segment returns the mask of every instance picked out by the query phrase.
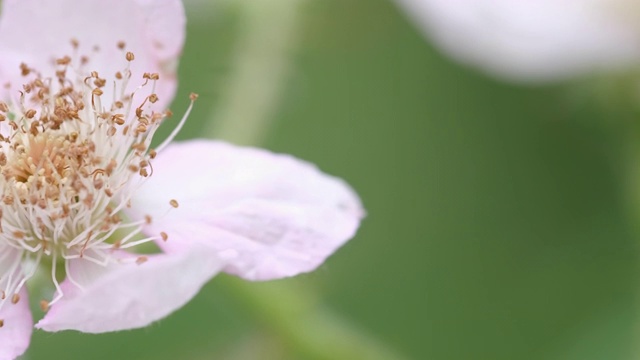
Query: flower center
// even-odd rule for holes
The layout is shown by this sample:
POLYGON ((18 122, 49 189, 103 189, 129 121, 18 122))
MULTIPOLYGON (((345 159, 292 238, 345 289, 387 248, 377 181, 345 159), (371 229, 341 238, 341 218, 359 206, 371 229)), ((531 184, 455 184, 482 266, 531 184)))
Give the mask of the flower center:
MULTIPOLYGON (((81 258, 105 266, 114 261, 125 261, 114 254, 121 250, 156 240, 166 240, 166 233, 145 237, 140 236, 142 228, 151 218, 139 221, 123 221, 119 214, 130 202, 135 191, 153 171, 151 163, 157 152, 149 147, 153 136, 163 119, 170 115, 170 111, 156 112, 152 106, 159 100, 154 91, 159 74, 143 73, 144 84, 133 92, 127 92, 127 84, 132 75, 128 64, 135 59, 133 53, 123 51, 125 67, 108 81, 97 73, 84 71, 82 67, 86 60, 81 58, 79 68, 69 56, 57 59, 55 78, 46 78, 24 64, 20 66, 26 83, 10 103, 0 102, 0 308, 7 296, 18 293, 44 259, 50 258, 52 281, 56 289, 56 296, 51 302, 43 301, 43 310, 63 296, 56 274, 57 262, 64 263, 67 278, 76 284, 68 270, 69 261, 81 258), (110 101, 103 100, 107 88, 112 92, 110 101)), ((160 147, 164 147, 177 133, 190 112, 191 105, 174 132, 160 147)), ((140 256, 126 259, 142 263, 147 258, 140 256)))

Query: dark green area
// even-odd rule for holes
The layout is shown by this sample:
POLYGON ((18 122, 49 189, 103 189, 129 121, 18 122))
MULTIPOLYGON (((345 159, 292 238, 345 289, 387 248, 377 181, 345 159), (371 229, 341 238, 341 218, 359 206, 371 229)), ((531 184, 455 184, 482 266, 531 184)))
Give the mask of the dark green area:
MULTIPOLYGON (((390 2, 379 0, 328 0, 307 2, 303 11, 303 30, 285 96, 265 147, 316 162, 324 171, 344 177, 360 193, 369 214, 357 236, 316 272, 293 281, 314 285, 326 305, 383 343, 414 359, 506 359, 613 359, 630 359, 637 335, 636 292, 639 284, 637 247, 625 210, 626 202, 622 184, 624 128, 588 103, 573 101, 559 88, 524 88, 501 84, 450 62, 431 48, 390 2)), ((238 344, 270 327, 254 317, 227 289, 228 279, 215 279, 184 309, 146 329, 102 335, 35 333, 28 359, 220 359, 238 344)), ((200 92, 200 101, 181 138, 196 137, 225 77, 236 24, 233 13, 217 13, 210 23, 191 24, 181 70, 181 100, 191 91, 200 92)), ((287 353, 287 339, 276 339, 284 344, 263 358, 304 358, 304 354, 287 353)), ((174 103, 174 112, 181 113, 187 101, 174 103)))

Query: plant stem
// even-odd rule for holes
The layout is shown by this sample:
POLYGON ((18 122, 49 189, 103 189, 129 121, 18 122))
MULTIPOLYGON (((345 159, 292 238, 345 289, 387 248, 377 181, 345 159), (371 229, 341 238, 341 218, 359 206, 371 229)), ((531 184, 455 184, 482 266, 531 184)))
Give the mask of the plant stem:
POLYGON ((292 280, 273 281, 266 283, 252 283, 232 277, 221 277, 216 280, 251 311, 253 316, 263 323, 272 335, 276 336, 288 346, 308 359, 327 360, 343 359, 354 360, 362 359, 375 360, 404 359, 404 357, 394 352, 366 334, 363 330, 356 327, 322 304, 309 288, 292 280))
POLYGON ((227 5, 237 7, 240 14, 240 29, 226 89, 220 100, 211 112, 209 126, 204 129, 205 133, 242 145, 260 143, 264 138, 281 98, 283 88, 286 81, 291 58, 290 54, 295 46, 300 7, 304 0, 271 0, 267 1, 245 0, 237 0, 227 5))

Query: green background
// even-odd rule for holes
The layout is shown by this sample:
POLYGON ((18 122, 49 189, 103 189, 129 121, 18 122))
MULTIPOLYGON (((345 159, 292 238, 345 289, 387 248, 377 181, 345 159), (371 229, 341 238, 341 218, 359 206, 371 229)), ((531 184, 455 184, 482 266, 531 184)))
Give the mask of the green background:
MULTIPOLYGON (((435 50, 389 0, 325 0, 303 2, 299 10, 299 33, 285 85, 262 146, 312 161, 325 171, 344 178, 358 191, 369 213, 356 237, 313 273, 286 280, 251 284, 223 275, 212 280, 187 306, 148 328, 103 335, 35 332, 26 359, 362 359, 370 357, 356 351, 347 356, 322 336, 321 321, 295 321, 300 314, 296 300, 303 303, 301 312, 320 310, 320 320, 335 321, 362 335, 342 338, 347 343, 369 342, 390 351, 381 358, 435 359, 632 359, 640 316, 636 311, 639 259, 627 192, 629 113, 599 106, 581 86, 525 87, 504 84, 452 62, 435 50), (325 351, 312 351, 299 338, 316 339, 325 351)), ((230 5, 196 7, 187 2, 189 19, 187 41, 180 67, 180 95, 172 108, 177 114, 185 110, 187 94, 192 91, 201 95, 180 140, 201 136, 210 112, 223 95, 242 12, 230 5)))

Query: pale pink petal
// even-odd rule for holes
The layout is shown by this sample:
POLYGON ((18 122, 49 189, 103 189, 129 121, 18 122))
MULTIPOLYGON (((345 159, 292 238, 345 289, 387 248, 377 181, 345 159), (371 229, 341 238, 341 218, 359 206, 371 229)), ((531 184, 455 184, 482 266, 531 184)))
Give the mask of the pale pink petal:
POLYGON ((207 245, 213 253, 231 263, 224 270, 250 280, 264 280, 290 276, 313 270, 346 241, 353 237, 364 214, 359 198, 343 180, 321 173, 315 166, 292 157, 252 148, 242 148, 216 141, 192 141, 170 145, 153 162, 154 173, 136 194, 132 201, 131 216, 139 218, 146 214, 153 216, 153 223, 146 229, 149 234, 156 235, 163 231, 169 235, 168 242, 159 244, 170 252, 196 242, 207 245), (177 199, 179 208, 168 210, 170 199, 177 199))
POLYGON ((618 69, 640 61, 640 30, 637 3, 624 0, 397 0, 417 24, 439 45, 449 54, 461 61, 478 67, 494 75, 516 80, 539 81, 550 80, 604 70, 618 69))
POLYGON ((0 310, 0 319, 4 323, 0 330, 0 360, 5 360, 14 359, 25 352, 30 342, 33 326, 32 316, 29 307, 29 302, 26 290, 23 288, 19 293, 20 298, 18 302, 13 304, 10 297, 6 298, 0 310))
POLYGON ((75 283, 67 279, 61 285, 64 296, 54 304, 44 318, 35 327, 48 331, 75 330, 91 333, 98 333, 143 327, 166 316, 182 306, 192 298, 208 280, 216 274, 223 266, 219 260, 204 252, 190 249, 194 251, 169 254, 149 255, 146 262, 139 264, 135 262, 112 264, 105 267, 83 259, 72 260, 70 266, 70 275, 75 283))
MULTIPOLYGON (((78 39, 80 46, 76 54, 89 55, 88 71, 96 70, 104 78, 113 79, 114 74, 126 67, 124 52, 116 47, 119 41, 125 41, 126 50, 136 54, 131 68, 134 75, 129 86, 130 91, 142 83, 142 73, 147 72, 158 72, 161 78, 156 91, 160 99, 158 108, 172 101, 176 86, 175 75, 176 63, 184 42, 185 18, 183 6, 179 0, 85 0, 81 1, 67 0, 3 0, 0 18, 0 85, 11 82, 15 89, 20 89, 23 81, 19 75, 18 65, 23 62, 49 76, 53 75, 52 59, 68 55, 75 58, 70 39, 78 39)), ((111 86, 104 89, 110 91, 111 86)))

